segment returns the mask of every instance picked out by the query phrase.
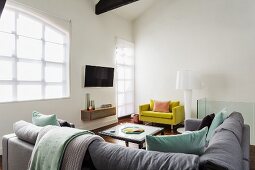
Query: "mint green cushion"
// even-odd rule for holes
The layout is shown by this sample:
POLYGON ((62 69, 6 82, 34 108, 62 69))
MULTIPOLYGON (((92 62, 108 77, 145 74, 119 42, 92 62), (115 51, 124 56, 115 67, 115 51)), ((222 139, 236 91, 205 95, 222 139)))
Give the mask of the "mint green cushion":
POLYGON ((204 148, 206 143, 206 136, 208 129, 208 127, 204 127, 204 128, 198 131, 194 131, 177 135, 154 136, 147 135, 146 138, 146 146, 147 150, 164 152, 181 153, 193 154, 200 155, 204 152, 204 148))
POLYGON ((59 124, 57 120, 57 118, 55 114, 49 115, 45 115, 40 113, 36 111, 33 111, 32 114, 32 122, 34 125, 41 126, 52 125, 59 126, 59 124))
POLYGON ((226 112, 227 111, 223 110, 219 112, 215 115, 215 116, 208 131, 207 138, 206 136, 206 140, 208 143, 214 134, 215 129, 221 124, 222 124, 224 120, 227 116, 226 117, 226 112))

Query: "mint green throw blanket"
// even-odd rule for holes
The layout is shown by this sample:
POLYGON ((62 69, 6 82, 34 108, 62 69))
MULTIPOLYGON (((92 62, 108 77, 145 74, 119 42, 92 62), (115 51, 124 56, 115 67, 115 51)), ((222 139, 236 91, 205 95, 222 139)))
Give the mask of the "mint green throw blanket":
POLYGON ((91 132, 86 130, 82 130, 73 128, 61 127, 48 126, 44 128, 43 128, 41 133, 40 131, 32 154, 29 167, 29 170, 58 170, 61 168, 61 164, 65 151, 66 148, 71 141, 75 138, 82 135, 89 134, 94 134, 91 132))

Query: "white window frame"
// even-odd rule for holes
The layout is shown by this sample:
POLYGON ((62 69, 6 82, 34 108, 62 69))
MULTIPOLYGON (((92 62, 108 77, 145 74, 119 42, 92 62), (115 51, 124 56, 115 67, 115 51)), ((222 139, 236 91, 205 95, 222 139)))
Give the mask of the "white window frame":
POLYGON ((118 38, 117 37, 116 44, 116 49, 115 53, 116 59, 116 81, 115 79, 116 87, 117 112, 117 116, 120 117, 122 117, 133 114, 135 111, 135 97, 134 99, 135 93, 135 89, 134 85, 135 81, 135 77, 134 72, 135 72, 134 55, 134 43, 118 38), (128 57, 127 54, 124 54, 125 61, 127 56, 128 58, 131 59, 131 63, 129 63, 118 61, 118 52, 117 54, 118 49, 122 49, 121 50, 125 49, 125 48, 130 50, 132 52, 131 53, 128 57), (131 69, 133 73, 131 79, 128 79, 125 74, 125 71, 124 73, 124 77, 121 78, 121 80, 118 76, 118 68, 121 68, 125 70, 125 68, 131 69), (125 91, 121 92, 119 90, 118 82, 120 81, 124 82, 124 90, 125 91), (123 94, 124 96, 124 103, 122 104, 119 103, 119 99, 118 98, 119 94, 123 94), (126 91, 125 87, 126 89, 127 82, 132 84, 131 85, 133 90, 127 91, 126 91), (126 97, 128 94, 132 94, 132 101, 130 102, 129 103, 126 99, 126 97), (121 107, 123 107, 125 111, 125 113, 124 114, 120 114, 119 109, 121 107), (132 112, 128 111, 131 109, 128 107, 133 107, 131 108, 132 112))
POLYGON ((15 13, 15 30, 11 33, 0 30, 0 33, 10 34, 14 35, 15 39, 15 48, 14 53, 11 57, 9 56, 4 56, 0 55, 0 61, 10 61, 13 63, 12 80, 0 80, 0 85, 12 85, 13 89, 12 90, 12 101, 0 101, 0 103, 19 102, 24 101, 47 100, 69 98, 70 96, 70 88, 69 71, 70 67, 69 56, 70 56, 69 51, 69 43, 70 45, 69 33, 63 31, 53 25, 48 23, 35 14, 27 13, 13 7, 8 6, 4 8, 15 13), (17 43, 19 37, 23 37, 28 38, 35 40, 40 40, 42 43, 42 56, 41 60, 34 59, 30 59, 18 58, 17 53, 17 43), (17 30, 17 26, 18 16, 21 14, 42 24, 42 38, 39 39, 22 35, 18 35, 17 30), (17 62, 25 62, 38 63, 42 64, 41 77, 43 78, 39 81, 22 81, 17 79, 17 62), (41 98, 36 99, 22 100, 18 100, 17 94, 18 94, 17 89, 18 85, 41 85, 41 98), (63 45, 64 51, 64 62, 57 62, 49 61, 45 60, 45 46, 46 42, 52 43, 54 44, 63 45), (46 65, 57 65, 62 67, 63 73, 62 72, 63 82, 45 82, 45 73, 46 65), (64 44, 54 42, 46 41, 44 35, 45 37, 45 28, 48 27, 63 35, 65 38, 64 44), (62 96, 58 97, 46 98, 46 94, 45 90, 47 85, 58 85, 62 86, 62 96))

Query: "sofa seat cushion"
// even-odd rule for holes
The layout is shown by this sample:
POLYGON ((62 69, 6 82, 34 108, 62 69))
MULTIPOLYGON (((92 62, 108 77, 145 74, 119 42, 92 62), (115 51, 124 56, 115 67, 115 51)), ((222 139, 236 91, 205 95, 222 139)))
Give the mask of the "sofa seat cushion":
POLYGON ((142 113, 141 111, 141 116, 155 117, 159 118, 172 119, 173 118, 173 114, 171 113, 158 112, 150 111, 143 111, 142 113))

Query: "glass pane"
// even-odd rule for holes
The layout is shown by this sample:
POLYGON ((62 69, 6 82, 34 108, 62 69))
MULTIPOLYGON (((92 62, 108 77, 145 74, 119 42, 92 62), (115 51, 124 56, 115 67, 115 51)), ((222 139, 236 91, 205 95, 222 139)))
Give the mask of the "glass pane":
POLYGON ((127 104, 131 103, 134 103, 134 97, 133 93, 125 93, 125 103, 129 103, 127 104))
POLYGON ((125 95, 123 94, 118 94, 118 106, 124 105, 125 103, 125 95))
POLYGON ((10 57, 14 54, 15 48, 15 39, 14 35, 6 33, 0 33, 0 55, 3 56, 10 56, 10 57))
POLYGON ((65 40, 65 38, 64 34, 61 33, 61 32, 51 28, 47 26, 45 28, 45 40, 51 42, 62 44, 64 44, 65 40))
POLYGON ((132 104, 128 105, 126 105, 126 113, 127 115, 135 113, 134 109, 134 105, 132 104))
POLYGON ((20 14, 17 21, 17 33, 20 35, 36 38, 40 39, 41 37, 42 39, 42 24, 34 19, 31 18, 22 14, 20 14))
POLYGON ((134 91, 134 82, 132 81, 125 81, 125 91, 134 91))
POLYGON ((125 107, 124 106, 122 107, 118 107, 117 112, 118 110, 118 117, 121 117, 126 115, 125 112, 125 107))
POLYGON ((10 61, 0 61, 0 80, 12 80, 12 75, 13 71, 12 66, 12 62, 10 61))
POLYGON ((14 32, 15 28, 15 13, 13 11, 7 10, 5 9, 2 14, 0 21, 0 30, 2 31, 11 33, 14 32))
POLYGON ((18 75, 17 76, 18 80, 25 81, 41 81, 42 79, 42 72, 41 74, 42 64, 40 63, 32 63, 22 62, 18 62, 17 65, 17 71, 18 75))
POLYGON ((46 65, 45 70, 45 81, 48 82, 62 82, 63 80, 63 68, 61 66, 53 65, 46 65))
POLYGON ((132 69, 132 67, 130 68, 131 67, 126 67, 125 70, 125 79, 130 79, 128 80, 133 79, 134 79, 133 67, 132 69))
POLYGON ((125 72, 124 67, 117 67, 117 79, 120 80, 122 79, 122 81, 125 77, 125 72))
POLYGON ((5 102, 12 101, 12 86, 10 85, 0 85, 0 102, 5 102))
POLYGON ((125 86, 124 81, 119 81, 118 80, 117 85, 118 92, 124 92, 125 88, 125 86))
POLYGON ((55 86, 51 85, 52 86, 46 86, 45 96, 47 99, 50 98, 58 98, 63 97, 63 87, 59 85, 57 86, 56 84, 55 86))
POLYGON ((45 60, 55 62, 64 62, 64 46, 62 45, 55 44, 51 43, 47 43, 46 41, 45 48, 45 60))
POLYGON ((41 99, 42 97, 42 92, 41 85, 18 85, 17 88, 17 97, 19 101, 26 100, 41 99))
POLYGON ((21 37, 20 36, 18 40, 17 51, 17 55, 19 58, 34 59, 40 60, 42 57, 42 41, 40 40, 36 40, 29 38, 21 37))
POLYGON ((125 62, 125 56, 123 52, 123 49, 121 48, 117 48, 116 51, 116 60, 117 64, 124 64, 125 62))

